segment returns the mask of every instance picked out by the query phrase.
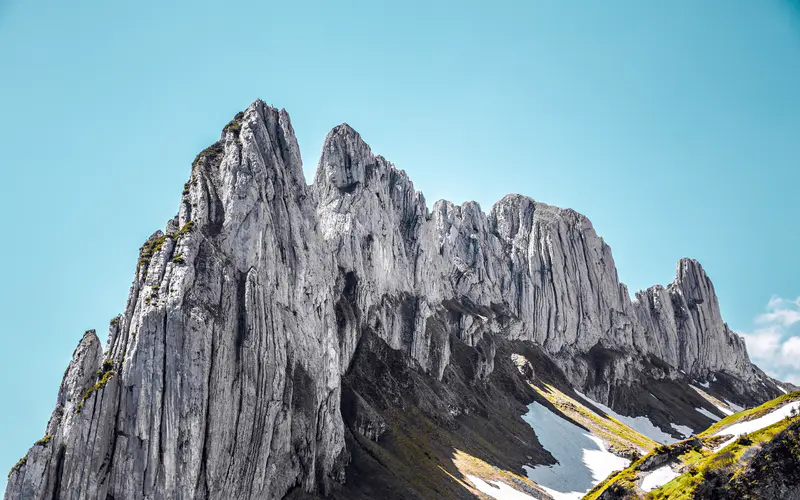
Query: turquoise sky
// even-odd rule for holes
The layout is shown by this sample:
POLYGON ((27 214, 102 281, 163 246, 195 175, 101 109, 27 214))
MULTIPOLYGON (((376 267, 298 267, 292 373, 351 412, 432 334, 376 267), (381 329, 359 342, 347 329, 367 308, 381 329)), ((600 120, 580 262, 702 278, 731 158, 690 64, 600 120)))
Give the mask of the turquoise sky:
POLYGON ((122 311, 134 271, 138 246, 175 213, 195 154, 217 139, 223 124, 257 97, 290 111, 310 179, 327 130, 346 120, 380 153, 406 170, 428 199, 477 200, 485 209, 509 191, 586 213, 613 250, 622 280, 633 290, 673 279, 675 263, 683 255, 698 258, 714 280, 724 315, 734 329, 750 334, 751 350, 771 373, 800 380, 800 303, 800 233, 797 222, 800 209, 800 6, 788 0, 571 1, 395 2, 391 8, 374 1, 260 2, 232 7, 219 2, 55 2, 0 0, 0 118, 3 232, 0 307, 0 471, 9 469, 43 433, 64 369, 84 329, 96 328, 104 338, 109 318, 122 311))

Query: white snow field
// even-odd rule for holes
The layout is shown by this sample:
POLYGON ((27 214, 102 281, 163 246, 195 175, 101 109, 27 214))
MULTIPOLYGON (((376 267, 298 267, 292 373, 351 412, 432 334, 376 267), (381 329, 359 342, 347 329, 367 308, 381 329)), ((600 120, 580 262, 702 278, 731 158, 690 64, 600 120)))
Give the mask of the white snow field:
POLYGON ((513 488, 502 481, 493 481, 488 482, 478 477, 471 475, 467 475, 468 480, 481 492, 497 500, 535 500, 534 498, 513 488))
POLYGON ((725 403, 736 413, 743 411, 745 408, 729 401, 725 399, 725 403))
POLYGON ((557 500, 578 500, 595 485, 604 479, 612 472, 623 469, 629 465, 630 461, 612 454, 605 449, 601 440, 580 427, 560 417, 541 404, 534 402, 528 406, 529 411, 521 417, 534 429, 541 445, 559 462, 551 466, 540 465, 533 467, 525 467, 529 479, 535 482, 557 500))
POLYGON ((711 419, 715 422, 717 422, 721 420, 721 418, 712 413, 706 409, 704 408, 695 408, 695 411, 711 419))
POLYGON ((755 419, 736 423, 725 428, 714 434, 714 436, 727 435, 735 436, 719 445, 715 450, 720 450, 737 439, 740 435, 754 432, 776 423, 790 415, 793 410, 800 411, 800 401, 795 401, 779 407, 767 414, 755 419))
POLYGON ((591 399, 580 392, 574 391, 579 395, 610 416, 623 423, 649 438, 662 444, 671 444, 679 441, 655 425, 646 416, 632 417, 624 416, 617 413, 609 407, 591 399))
MULTIPOLYGON (((737 407, 740 409, 735 411, 731 409, 733 407, 726 407, 721 405, 722 402, 715 398, 710 395, 701 389, 691 384, 689 385, 699 394, 710 403, 727 416, 731 415, 734 413, 742 410, 742 407, 737 407)), ((732 403, 725 402, 730 405, 732 403)))
POLYGON ((665 465, 660 467, 645 475, 640 486, 643 491, 649 492, 664 485, 673 479, 679 476, 669 465, 665 465))
POLYGON ((691 437, 694 433, 693 429, 689 427, 688 426, 671 423, 671 427, 677 431, 679 433, 685 438, 691 437))
POLYGON ((711 402, 715 407, 727 416, 733 415, 735 412, 729 408, 720 405, 713 402, 711 402))

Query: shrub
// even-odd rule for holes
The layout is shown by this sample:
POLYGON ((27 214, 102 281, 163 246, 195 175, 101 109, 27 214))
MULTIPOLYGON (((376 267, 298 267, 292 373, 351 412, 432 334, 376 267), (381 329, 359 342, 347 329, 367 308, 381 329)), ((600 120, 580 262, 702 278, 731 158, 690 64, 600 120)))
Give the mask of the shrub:
POLYGON ((718 464, 723 467, 726 467, 734 464, 736 460, 734 453, 730 451, 726 451, 721 453, 715 457, 714 462, 718 464))
POLYGON ((173 234, 166 234, 148 241, 140 248, 140 255, 138 263, 138 266, 147 266, 152 258, 163 246, 167 238, 174 238, 173 234))
POLYGON ((10 479, 12 474, 20 469, 27 462, 28 456, 26 455, 22 458, 13 466, 8 475, 9 480, 10 479))
POLYGON ((48 444, 53 437, 53 434, 49 434, 47 435, 41 439, 35 442, 35 445, 44 446, 48 444))
POLYGON ((241 128, 241 123, 235 119, 232 120, 224 127, 223 131, 224 133, 233 132, 234 136, 238 138, 241 128))
POLYGON ((79 403, 74 413, 80 413, 80 412, 85 401, 90 398, 92 394, 101 389, 105 386, 108 382, 116 373, 113 369, 104 373, 101 379, 91 388, 87 390, 82 399, 79 403))
POLYGON ((221 163, 224 151, 224 147, 221 141, 218 141, 207 148, 197 155, 191 166, 195 167, 199 165, 204 158, 215 167, 219 167, 221 163))
POLYGON ((193 227, 193 223, 192 221, 188 221, 178 232, 176 236, 177 238, 181 238, 183 236, 187 234, 191 231, 193 227))

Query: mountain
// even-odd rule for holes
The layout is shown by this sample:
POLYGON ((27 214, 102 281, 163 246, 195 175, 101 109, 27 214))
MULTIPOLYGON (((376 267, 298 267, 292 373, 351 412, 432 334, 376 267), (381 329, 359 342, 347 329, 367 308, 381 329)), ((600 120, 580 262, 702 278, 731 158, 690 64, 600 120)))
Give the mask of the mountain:
MULTIPOLYGON (((674 283, 640 292, 634 302, 618 277, 611 251, 583 215, 516 195, 505 196, 486 213, 475 203, 436 202, 431 209, 404 172, 371 151, 359 134, 346 124, 334 128, 326 139, 313 185, 305 184, 297 141, 287 113, 257 100, 225 126, 219 141, 197 155, 176 216, 142 245, 125 312, 111 321, 105 351, 93 330, 83 336, 65 373, 45 436, 10 473, 6 499, 304 498, 324 495, 342 498, 473 498, 484 493, 467 476, 503 479, 543 499, 553 494, 526 476, 526 467, 557 462, 522 416, 535 402, 573 421, 545 396, 553 389, 603 405, 664 441, 682 438, 681 429, 699 432, 724 415, 719 408, 754 405, 782 394, 783 388, 749 361, 743 340, 723 323, 712 283, 696 260, 680 260, 674 283)), ((611 447, 622 457, 648 451, 655 439, 635 437, 611 447)))

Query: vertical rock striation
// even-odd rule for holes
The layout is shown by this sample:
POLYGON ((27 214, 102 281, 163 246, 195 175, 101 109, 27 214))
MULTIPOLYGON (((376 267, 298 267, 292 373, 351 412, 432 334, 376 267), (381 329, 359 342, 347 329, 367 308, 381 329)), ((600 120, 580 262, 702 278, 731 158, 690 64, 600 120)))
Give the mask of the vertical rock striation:
MULTIPOLYGON (((507 195, 485 214, 474 201, 460 206, 441 200, 430 210, 405 173, 374 153, 349 125, 338 126, 327 136, 313 186, 305 184, 297 142, 287 113, 257 101, 224 128, 220 140, 197 156, 183 194, 178 215, 143 245, 125 312, 111 323, 105 354, 94 332, 85 334, 65 375, 46 436, 11 473, 6 498, 118 499, 129 498, 165 499, 280 498, 293 489, 324 492, 343 479, 347 460, 341 411, 341 383, 366 331, 407 356, 419 371, 440 379, 450 359, 452 341, 458 340, 480 352, 477 379, 491 377, 497 341, 516 340, 538 344, 566 374, 571 383, 605 399, 614 385, 634 384, 655 358, 662 360, 661 376, 677 378, 681 369, 694 378, 724 371, 751 391, 766 379, 749 361, 743 341, 722 322, 712 284, 696 261, 682 260, 674 283, 640 292, 633 303, 618 277, 609 246, 597 235, 588 219, 572 210, 552 207, 520 195, 507 195)), ((376 437, 383 429, 365 424, 376 437)))
POLYGON ((11 477, 6 498, 166 498, 273 498, 297 486, 309 491, 340 479, 346 459, 339 405, 341 376, 332 287, 334 265, 331 255, 323 251, 294 133, 286 113, 256 102, 224 128, 221 140, 197 156, 176 217, 163 232, 157 232, 143 245, 125 313, 112 323, 104 360, 93 334, 84 338, 65 378, 53 418, 52 434, 44 457, 33 456, 11 477), (104 385, 89 393, 84 374, 101 369, 103 360, 110 370, 104 385), (77 366, 80 379, 70 375, 77 366), (82 408, 74 403, 81 395, 82 408))
POLYGON ((760 374, 749 361, 744 340, 729 329, 722 319, 713 285, 700 264, 694 259, 681 259, 677 266, 675 279, 668 287, 656 286, 637 292, 633 307, 637 318, 647 333, 647 343, 650 352, 672 365, 695 377, 704 379, 714 372, 728 372, 748 382, 755 380, 760 374))

